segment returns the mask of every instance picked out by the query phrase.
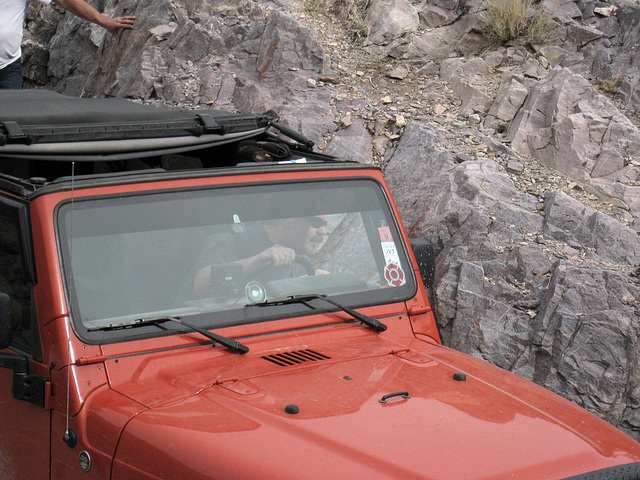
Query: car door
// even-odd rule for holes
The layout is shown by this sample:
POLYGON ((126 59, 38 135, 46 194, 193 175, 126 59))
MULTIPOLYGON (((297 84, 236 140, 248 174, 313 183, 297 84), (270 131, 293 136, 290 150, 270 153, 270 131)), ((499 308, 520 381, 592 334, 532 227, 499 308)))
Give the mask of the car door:
MULTIPOLYGON (((0 193, 0 291, 11 299, 12 342, 9 348, 0 350, 9 359, 27 359, 29 366, 29 372, 34 372, 36 364, 41 363, 41 348, 33 299, 33 285, 35 281, 31 259, 31 246, 28 231, 28 211, 25 203, 0 193)), ((0 480, 32 480, 49 479, 50 461, 50 411, 27 401, 15 399, 13 395, 15 370, 5 367, 0 369, 0 429, 0 480)))

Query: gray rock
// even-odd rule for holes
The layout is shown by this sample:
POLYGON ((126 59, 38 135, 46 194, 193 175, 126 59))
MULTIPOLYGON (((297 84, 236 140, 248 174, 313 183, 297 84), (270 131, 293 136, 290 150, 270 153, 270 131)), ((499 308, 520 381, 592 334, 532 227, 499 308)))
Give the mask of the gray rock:
POLYGON ((43 85, 48 81, 47 66, 49 58, 49 44, 56 31, 58 25, 63 16, 57 9, 48 7, 38 2, 30 2, 26 14, 24 36, 22 50, 23 54, 22 58, 23 66, 23 82, 24 88, 30 88, 34 86, 43 85))
POLYGON ((487 113, 492 102, 491 98, 487 96, 484 92, 474 86, 474 76, 479 75, 488 75, 492 70, 482 58, 478 57, 471 57, 470 59, 456 58, 444 60, 441 63, 440 76, 450 83, 456 95, 461 99, 462 103, 459 114, 464 115, 468 115, 476 112, 487 113))
POLYGON ((576 3, 576 2, 569 0, 542 0, 541 5, 545 11, 549 12, 556 18, 566 21, 570 21, 582 17, 582 12, 576 3))
POLYGON ((503 75, 501 84, 485 119, 484 125, 489 128, 496 128, 500 125, 509 124, 515 117, 527 97, 529 90, 524 84, 524 77, 512 74, 508 72, 503 75))
POLYGON ((325 149, 324 153, 364 163, 373 163, 373 157, 371 137, 362 121, 358 120, 353 122, 347 127, 338 131, 325 149))
POLYGON ((572 22, 568 24, 568 34, 572 39, 575 43, 578 48, 584 47, 587 44, 595 40, 599 39, 603 37, 603 33, 600 31, 594 28, 580 24, 576 22, 572 22))
POLYGON ((460 14, 457 9, 457 4, 455 4, 454 8, 446 8, 446 6, 438 5, 433 5, 427 2, 419 12, 421 23, 428 27, 439 27, 450 24, 459 18, 460 14))
POLYGON ((462 75, 469 77, 477 75, 488 75, 494 72, 493 70, 482 57, 473 56, 469 58, 463 58, 461 57, 446 59, 440 62, 440 74, 442 78, 450 82, 462 75))
POLYGON ((512 173, 519 174, 523 172, 524 170, 524 166, 522 163, 515 160, 509 160, 507 164, 507 171, 511 172, 512 173))
POLYGON ((638 334, 638 303, 638 287, 626 275, 597 266, 573 266, 561 261, 550 280, 548 292, 535 320, 532 356, 537 367, 533 377, 536 382, 559 393, 591 411, 595 411, 613 424, 619 425, 629 433, 637 435, 638 427, 638 334))
POLYGON ((539 50, 541 55, 544 57, 551 67, 562 65, 565 60, 570 54, 563 48, 559 46, 555 45, 542 46, 539 50))
MULTIPOLYGON (((566 69, 556 67, 550 74, 532 88, 509 128, 507 137, 515 151, 535 157, 547 165, 581 182, 595 186, 606 196, 620 198, 616 193, 616 184, 628 182, 631 174, 634 182, 638 175, 633 168, 627 168, 624 158, 637 158, 640 147, 640 132, 615 106, 609 99, 599 93, 582 77, 566 69), (598 178, 599 182, 593 182, 593 178, 598 178)), ((640 214, 630 203, 627 207, 636 215, 640 214)))
POLYGON ((492 228, 504 238, 498 244, 522 239, 521 235, 509 226, 520 224, 529 231, 542 231, 542 218, 536 211, 537 200, 532 196, 523 194, 517 190, 509 177, 499 172, 499 165, 491 159, 471 159, 459 164, 451 154, 439 151, 437 133, 424 124, 411 122, 407 126, 394 155, 385 169, 385 174, 396 195, 403 219, 409 230, 418 234, 428 234, 428 238, 436 244, 442 245, 451 239, 447 229, 464 224, 472 213, 486 218, 481 223, 492 224, 492 228), (437 196, 434 202, 433 194, 437 196))
POLYGON ((394 78, 392 79, 402 80, 406 79, 409 74, 409 70, 406 68, 402 66, 393 69, 387 73, 388 78, 394 78))
POLYGON ((256 67, 261 77, 267 76, 275 72, 287 69, 299 69, 311 71, 318 73, 323 73, 325 69, 324 52, 315 39, 313 33, 306 28, 301 26, 294 18, 286 15, 275 9, 269 14, 256 59, 256 67))
POLYGON ((367 37, 367 42, 378 45, 387 45, 398 38, 410 33, 417 31, 420 21, 418 12, 408 0, 373 0, 367 11, 366 18, 369 29, 369 34, 367 37))
POLYGON ((422 10, 429 7, 427 5, 432 5, 437 6, 446 10, 452 11, 456 11, 461 10, 462 6, 460 0, 428 0, 422 5, 422 10))
POLYGON ((638 316, 640 288, 628 272, 637 262, 640 251, 637 235, 634 231, 560 193, 547 193, 544 215, 536 211, 537 200, 516 190, 512 183, 491 161, 469 159, 462 164, 438 149, 439 140, 435 132, 425 125, 410 123, 385 171, 410 236, 427 236, 438 248, 436 280, 432 295, 442 336, 447 344, 531 379, 589 409, 636 437, 640 430, 639 393, 638 316))
POLYGON ((625 226, 606 215, 588 208, 576 200, 561 192, 551 192, 545 196, 545 209, 544 232, 554 239, 573 245, 577 245, 592 252, 588 255, 610 264, 618 264, 623 270, 640 264, 640 241, 636 232, 631 228, 625 226))

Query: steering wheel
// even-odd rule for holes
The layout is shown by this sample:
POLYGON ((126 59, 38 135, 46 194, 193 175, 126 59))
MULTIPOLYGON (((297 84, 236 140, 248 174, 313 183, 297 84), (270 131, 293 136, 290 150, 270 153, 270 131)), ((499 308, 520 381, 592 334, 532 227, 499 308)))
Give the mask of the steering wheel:
MULTIPOLYGON (((243 283, 247 283, 257 276, 265 271, 270 268, 276 268, 271 261, 267 261, 258 264, 249 269, 243 276, 243 283)), ((310 260, 306 255, 296 255, 295 259, 291 263, 296 263, 303 267, 308 275, 315 275, 315 269, 310 260)))

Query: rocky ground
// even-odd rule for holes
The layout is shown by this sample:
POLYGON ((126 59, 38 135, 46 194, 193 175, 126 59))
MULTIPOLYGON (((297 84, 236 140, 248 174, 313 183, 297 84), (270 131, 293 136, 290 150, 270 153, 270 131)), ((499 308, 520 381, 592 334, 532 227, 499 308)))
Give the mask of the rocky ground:
MULTIPOLYGON (((483 130, 478 115, 459 115, 461 102, 450 87, 436 72, 411 71, 404 63, 383 62, 373 57, 361 46, 349 39, 346 26, 320 8, 313 8, 313 0, 281 0, 280 5, 290 11, 300 22, 322 34, 318 39, 329 59, 336 74, 324 76, 325 82, 335 86, 334 103, 334 114, 341 127, 349 126, 355 117, 367 122, 371 131, 379 127, 381 117, 388 120, 383 134, 388 139, 374 155, 374 162, 383 168, 406 123, 413 120, 425 121, 441 134, 444 141, 441 148, 455 154, 459 161, 475 157, 495 158, 521 191, 535 195, 540 199, 540 210, 546 192, 561 191, 594 209, 607 214, 626 224, 631 223, 630 218, 622 214, 616 206, 583 189, 581 185, 560 172, 552 170, 531 157, 517 154, 492 131, 483 130)), ((493 78, 476 79, 476 87, 494 97, 500 82, 500 74, 496 73, 493 78)), ((631 110, 627 116, 639 127, 640 119, 631 110)))

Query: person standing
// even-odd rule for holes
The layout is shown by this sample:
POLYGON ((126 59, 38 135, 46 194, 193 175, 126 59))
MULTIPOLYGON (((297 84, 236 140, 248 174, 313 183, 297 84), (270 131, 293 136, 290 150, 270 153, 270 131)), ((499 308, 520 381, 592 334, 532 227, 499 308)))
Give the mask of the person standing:
MULTIPOLYGON (((27 6, 30 0, 0 0, 0 89, 22 89, 21 43, 22 44, 24 20, 27 6)), ((103 15, 84 0, 53 0, 55 3, 75 15, 98 25, 113 34, 119 44, 121 29, 131 29, 136 18, 133 16, 126 16, 110 18, 103 15)), ((37 0, 48 5, 51 0, 37 0)))

